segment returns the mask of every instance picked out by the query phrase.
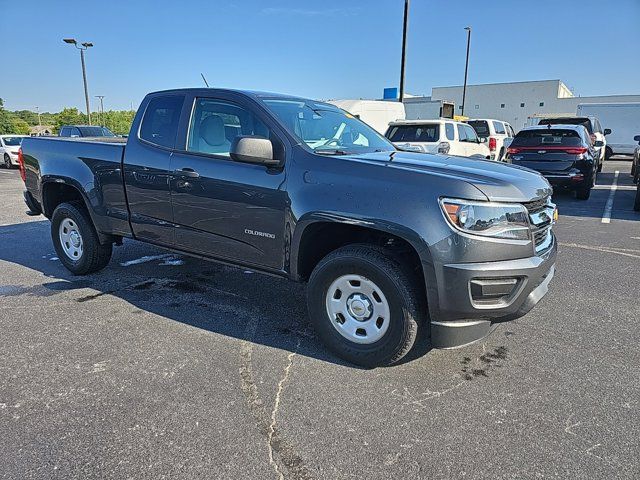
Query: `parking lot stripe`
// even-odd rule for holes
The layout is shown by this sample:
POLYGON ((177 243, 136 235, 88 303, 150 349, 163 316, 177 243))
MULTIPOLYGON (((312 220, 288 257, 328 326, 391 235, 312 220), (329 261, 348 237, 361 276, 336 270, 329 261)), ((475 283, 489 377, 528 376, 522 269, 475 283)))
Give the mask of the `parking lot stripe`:
POLYGON ((617 169, 614 174, 614 178, 611 187, 610 193, 606 203, 601 222, 604 223, 610 223, 614 199, 617 188, 617 184, 619 175, 619 171, 617 169))

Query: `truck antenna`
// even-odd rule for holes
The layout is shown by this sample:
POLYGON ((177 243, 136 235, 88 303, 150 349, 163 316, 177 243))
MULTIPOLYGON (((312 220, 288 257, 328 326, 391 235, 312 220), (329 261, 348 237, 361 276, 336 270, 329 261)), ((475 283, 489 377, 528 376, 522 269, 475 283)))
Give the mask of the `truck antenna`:
POLYGON ((201 76, 207 88, 210 88, 208 83, 203 73, 201 73, 201 76))

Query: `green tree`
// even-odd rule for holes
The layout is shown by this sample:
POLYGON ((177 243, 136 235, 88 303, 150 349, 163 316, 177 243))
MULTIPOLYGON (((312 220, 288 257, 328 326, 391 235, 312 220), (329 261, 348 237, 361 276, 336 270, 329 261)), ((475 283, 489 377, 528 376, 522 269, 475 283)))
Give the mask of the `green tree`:
POLYGON ((86 124, 85 116, 79 112, 77 108, 65 108, 55 116, 55 120, 54 124, 56 132, 59 132, 60 127, 66 125, 71 125, 86 124))
POLYGON ((11 134, 16 132, 13 131, 14 127, 10 113, 4 109, 3 101, 0 97, 0 134, 11 134))
POLYGON ((22 135, 28 135, 30 132, 30 127, 28 123, 24 120, 20 118, 16 117, 12 118, 13 130, 11 133, 22 135))

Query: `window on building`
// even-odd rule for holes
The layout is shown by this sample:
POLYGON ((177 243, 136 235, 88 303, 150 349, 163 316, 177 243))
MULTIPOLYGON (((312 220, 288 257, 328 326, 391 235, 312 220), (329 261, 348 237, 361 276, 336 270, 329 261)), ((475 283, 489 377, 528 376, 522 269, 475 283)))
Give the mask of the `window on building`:
POLYGON ((503 102, 500 106, 500 108, 505 108, 505 104, 503 102))
POLYGON ((464 109, 463 108, 460 104, 459 109, 460 110, 464 109))
POLYGON ((479 109, 479 105, 476 104, 475 107, 476 110, 479 109))
POLYGON ((541 107, 545 106, 544 105, 544 102, 540 102, 539 105, 541 107))
POLYGON ((525 103, 521 103, 520 105, 521 109, 523 107, 525 107, 525 103))

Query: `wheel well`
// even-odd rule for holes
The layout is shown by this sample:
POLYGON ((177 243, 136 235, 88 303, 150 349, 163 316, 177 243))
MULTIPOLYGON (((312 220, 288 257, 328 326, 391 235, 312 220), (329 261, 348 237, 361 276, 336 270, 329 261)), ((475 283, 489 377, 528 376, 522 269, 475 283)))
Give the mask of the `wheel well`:
POLYGON ((353 244, 368 244, 378 246, 387 249, 417 276, 424 286, 424 275, 422 270, 420 257, 415 249, 407 240, 389 233, 364 227, 326 222, 321 222, 310 225, 304 230, 299 247, 297 266, 297 272, 300 279, 307 280, 320 260, 333 251, 346 245, 353 244))
POLYGON ((84 204, 84 200, 80 192, 74 187, 66 184, 54 183, 44 185, 42 199, 43 207, 43 214, 50 219, 57 206, 62 203, 80 201, 84 204))

